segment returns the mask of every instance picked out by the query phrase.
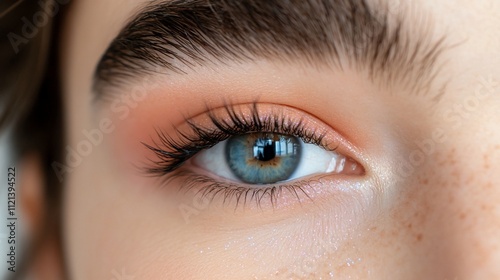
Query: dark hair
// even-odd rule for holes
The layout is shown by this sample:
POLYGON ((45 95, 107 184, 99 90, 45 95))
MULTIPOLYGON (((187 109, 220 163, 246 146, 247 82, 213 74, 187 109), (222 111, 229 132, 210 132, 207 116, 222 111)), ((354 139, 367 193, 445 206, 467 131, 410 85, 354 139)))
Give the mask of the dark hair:
MULTIPOLYGON (((11 141, 11 146, 16 160, 33 153, 37 154, 41 162, 44 176, 43 180, 45 205, 47 205, 41 231, 34 234, 33 239, 29 241, 26 251, 22 252, 23 260, 16 264, 16 273, 8 277, 13 279, 22 278, 38 248, 49 235, 56 235, 57 240, 61 241, 61 210, 62 185, 51 168, 51 163, 61 159, 61 149, 63 141, 63 123, 61 95, 58 79, 58 47, 57 40, 64 7, 57 2, 50 0, 45 1, 1 1, 0 6, 0 35, 0 86, 0 131, 4 134, 8 128, 12 128, 11 141), (50 13, 46 12, 48 8, 58 8, 50 13)), ((57 248, 62 251, 61 246, 57 248)))

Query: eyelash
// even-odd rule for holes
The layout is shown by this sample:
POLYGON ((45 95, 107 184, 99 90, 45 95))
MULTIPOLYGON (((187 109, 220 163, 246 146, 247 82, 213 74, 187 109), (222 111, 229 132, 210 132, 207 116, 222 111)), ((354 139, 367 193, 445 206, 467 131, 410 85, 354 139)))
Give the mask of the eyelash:
POLYGON ((151 161, 153 165, 146 168, 147 174, 157 177, 164 177, 169 174, 164 183, 166 186, 172 179, 184 178, 181 188, 187 191, 198 187, 196 194, 201 194, 202 198, 214 199, 218 194, 224 197, 224 203, 235 197, 237 206, 241 201, 246 205, 249 200, 254 200, 259 207, 263 198, 268 195, 271 203, 274 207, 279 194, 284 190, 287 190, 300 201, 300 196, 297 189, 310 199, 303 187, 310 184, 311 180, 302 180, 289 184, 271 185, 263 187, 245 187, 233 182, 220 182, 213 178, 190 171, 183 170, 176 172, 185 162, 202 150, 208 149, 233 136, 255 132, 265 132, 292 135, 301 139, 304 143, 315 144, 333 152, 336 148, 328 149, 329 145, 324 140, 325 134, 305 126, 303 119, 296 121, 280 112, 274 111, 263 119, 259 112, 257 102, 252 105, 248 106, 249 114, 244 114, 243 110, 238 110, 232 104, 225 104, 223 108, 228 120, 216 115, 213 109, 207 107, 206 114, 211 123, 207 126, 200 125, 189 119, 185 120, 191 132, 187 133, 176 128, 175 134, 180 138, 176 140, 160 130, 156 130, 159 141, 152 144, 141 143, 147 148, 153 152, 158 159, 151 161))
POLYGON ((220 182, 210 177, 189 171, 182 171, 167 179, 165 184, 175 179, 182 179, 181 189, 186 193, 194 189, 194 195, 199 197, 201 201, 208 199, 210 203, 219 196, 223 198, 222 203, 225 205, 231 202, 235 203, 234 208, 236 209, 242 202, 244 206, 253 201, 258 208, 261 208, 262 201, 267 195, 272 207, 275 208, 278 204, 279 195, 285 191, 287 191, 301 203, 301 196, 312 201, 312 199, 308 194, 306 188, 313 183, 319 183, 318 179, 314 180, 302 180, 287 184, 271 185, 264 187, 256 188, 239 186, 235 183, 225 182, 220 182))

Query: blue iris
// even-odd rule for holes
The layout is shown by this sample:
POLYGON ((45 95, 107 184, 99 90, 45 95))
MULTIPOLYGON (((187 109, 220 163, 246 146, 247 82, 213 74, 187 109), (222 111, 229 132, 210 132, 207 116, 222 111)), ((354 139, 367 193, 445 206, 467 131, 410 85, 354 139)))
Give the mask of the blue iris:
POLYGON ((227 141, 226 150, 226 158, 230 168, 236 177, 245 182, 251 184, 270 184, 289 179, 299 164, 301 157, 301 141, 296 137, 286 135, 270 133, 252 133, 232 137, 227 141))

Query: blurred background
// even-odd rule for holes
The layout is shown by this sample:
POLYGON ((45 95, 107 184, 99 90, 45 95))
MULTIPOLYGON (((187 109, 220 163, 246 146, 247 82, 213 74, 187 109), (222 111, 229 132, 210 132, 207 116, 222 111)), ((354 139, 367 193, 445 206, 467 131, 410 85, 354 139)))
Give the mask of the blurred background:
POLYGON ((51 163, 59 159, 59 151, 62 146, 62 118, 60 96, 57 79, 58 75, 57 44, 52 44, 57 35, 58 22, 63 14, 62 10, 71 0, 1 0, 0 5, 0 220, 0 279, 28 279, 20 271, 26 271, 31 262, 35 261, 37 249, 44 244, 46 236, 55 236, 58 241, 59 199, 61 192, 61 185, 51 167, 51 163), (45 208, 34 208, 36 213, 40 213, 38 228, 27 227, 28 218, 21 216, 22 208, 20 204, 21 196, 21 175, 23 171, 22 164, 27 155, 35 156, 40 167, 43 178, 36 177, 35 181, 40 183, 37 188, 40 192, 39 200, 45 208), (14 273, 8 271, 7 255, 10 245, 8 244, 7 211, 7 175, 9 167, 16 167, 16 215, 18 219, 16 225, 16 267, 19 272, 14 273), (27 229, 33 230, 27 239, 27 229))

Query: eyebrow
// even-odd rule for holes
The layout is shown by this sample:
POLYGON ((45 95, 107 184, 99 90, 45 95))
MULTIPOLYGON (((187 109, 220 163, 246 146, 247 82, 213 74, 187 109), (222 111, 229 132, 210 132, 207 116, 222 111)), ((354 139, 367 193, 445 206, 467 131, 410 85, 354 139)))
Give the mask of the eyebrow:
POLYGON ((347 65, 361 71, 367 70, 370 77, 386 86, 398 83, 416 91, 430 87, 434 78, 442 67, 440 56, 446 48, 444 37, 435 38, 430 21, 412 22, 412 32, 408 27, 409 16, 403 13, 394 14, 382 3, 369 5, 365 0, 275 0, 271 1, 249 0, 155 0, 146 6, 128 23, 111 43, 97 64, 94 79, 94 90, 98 98, 105 93, 108 87, 120 87, 140 76, 162 73, 188 74, 186 70, 217 62, 238 61, 251 61, 258 58, 292 61, 300 59, 313 63, 330 63, 341 69, 347 65))

